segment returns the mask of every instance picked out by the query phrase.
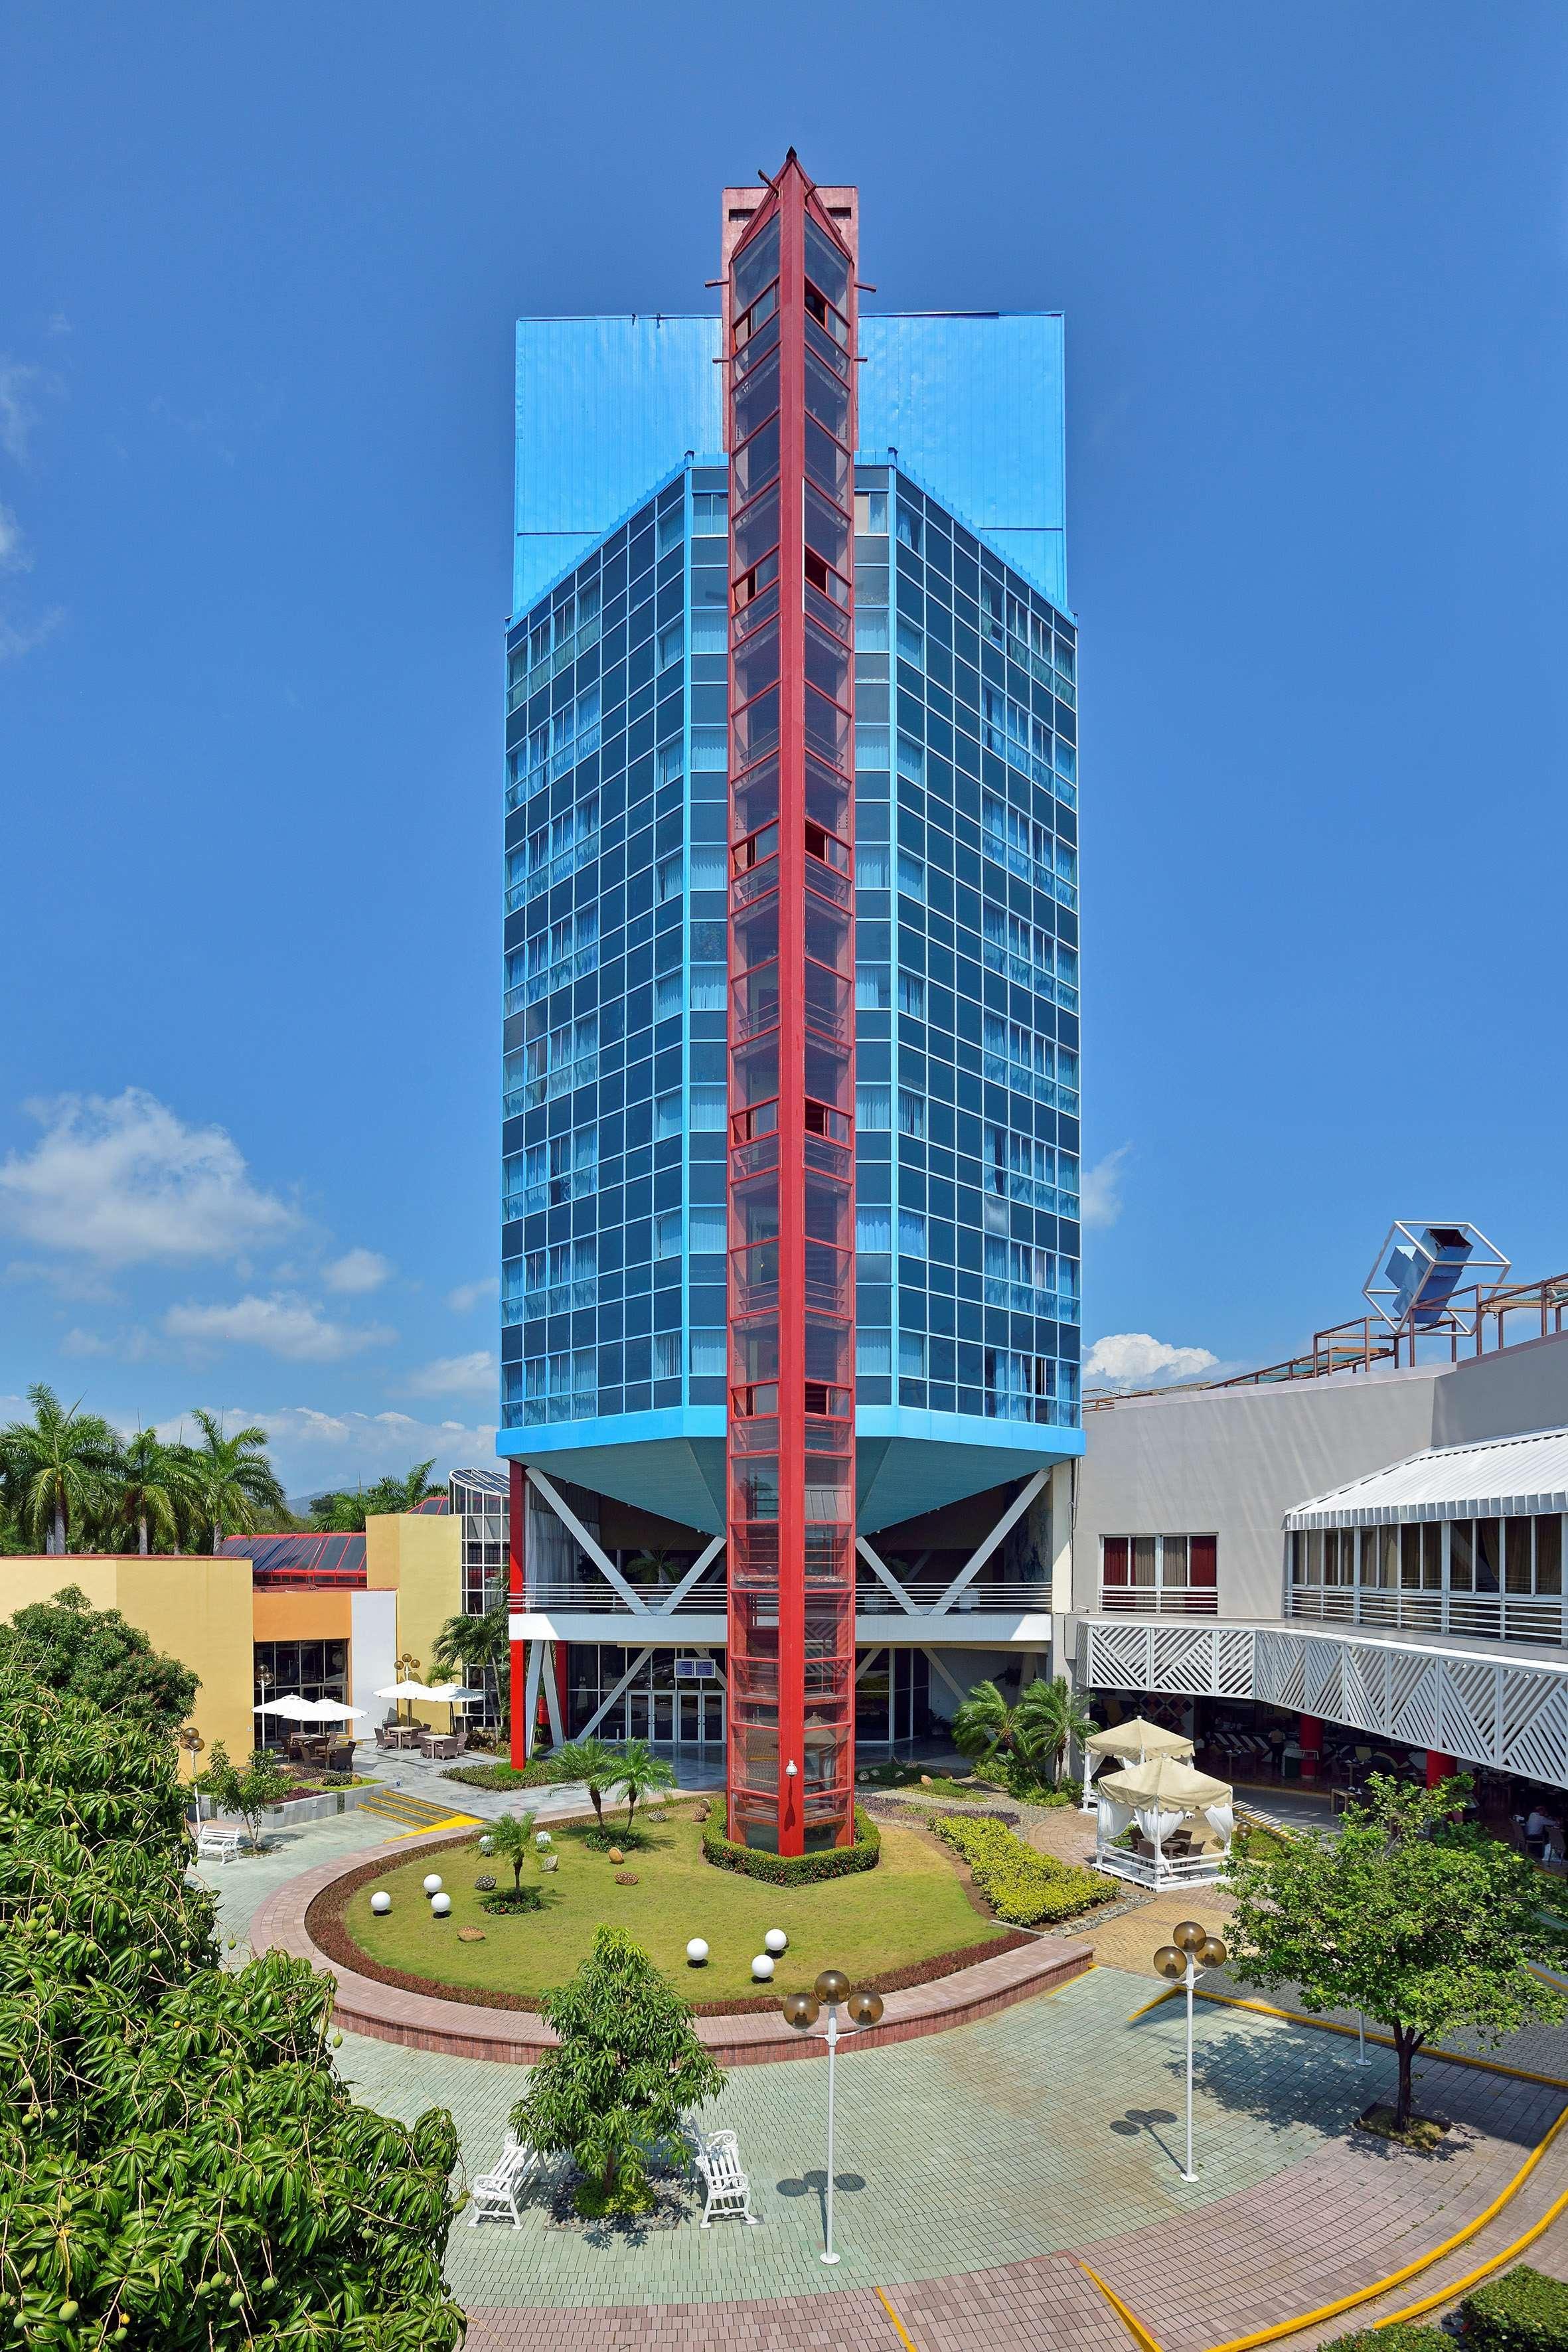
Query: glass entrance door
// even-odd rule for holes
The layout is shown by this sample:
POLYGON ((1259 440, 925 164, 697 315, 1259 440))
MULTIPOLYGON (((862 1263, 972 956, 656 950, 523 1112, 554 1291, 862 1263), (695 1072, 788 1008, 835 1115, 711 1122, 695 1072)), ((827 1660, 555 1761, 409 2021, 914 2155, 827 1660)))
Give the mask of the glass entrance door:
POLYGON ((678 1723, 676 1738, 681 1747, 721 1747, 723 1742, 723 1696, 721 1690, 684 1689, 677 1694, 678 1723))

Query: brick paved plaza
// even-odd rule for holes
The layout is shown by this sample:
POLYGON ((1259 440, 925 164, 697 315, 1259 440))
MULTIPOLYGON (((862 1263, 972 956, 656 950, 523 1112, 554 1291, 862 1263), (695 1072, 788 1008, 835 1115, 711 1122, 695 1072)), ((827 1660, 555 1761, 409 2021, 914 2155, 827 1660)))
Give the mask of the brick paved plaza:
MULTIPOLYGON (((1462 2226, 1508 2183, 1565 2104, 1563 2093, 1489 2072, 1430 2062, 1420 2068, 1422 2103, 1453 2119, 1442 2156, 1423 2161, 1348 2131, 1350 2116, 1393 2084, 1393 2056, 1374 2047, 1363 2073, 1353 2041, 1214 2002, 1197 2005, 1196 2185, 1179 2179, 1184 2016, 1179 2000, 1143 2011, 1154 1990, 1138 1957, 1169 1933, 1165 1903, 1113 1923, 1119 1959, 1045 1996, 918 2042, 848 2054, 839 2073, 837 2270, 821 2266, 824 2067, 763 2064, 736 2069, 704 2120, 736 2129, 763 2226, 699 2229, 691 2190, 637 2232, 555 2221, 542 2190, 521 2228, 458 2223, 447 2271, 469 2315, 473 2352, 679 2352, 898 2347, 900 2326, 918 2352, 1108 2351, 1130 2339, 1076 2256, 1127 2301, 1167 2352, 1196 2352, 1384 2277, 1462 2226)), ((340 2063, 358 2098, 405 2119, 434 2103, 451 2108, 470 2171, 494 2160, 522 2071, 346 2035, 340 2063)), ((205 1872, 238 1938, 265 1898, 297 1872, 375 1850, 387 1826, 352 1815, 300 1830, 267 1857, 205 1872)), ((1536 2032, 1513 2063, 1564 2075, 1565 2035, 1536 2032)), ((1568 2156, 1541 2166, 1520 2229, 1568 2184, 1568 2156)))

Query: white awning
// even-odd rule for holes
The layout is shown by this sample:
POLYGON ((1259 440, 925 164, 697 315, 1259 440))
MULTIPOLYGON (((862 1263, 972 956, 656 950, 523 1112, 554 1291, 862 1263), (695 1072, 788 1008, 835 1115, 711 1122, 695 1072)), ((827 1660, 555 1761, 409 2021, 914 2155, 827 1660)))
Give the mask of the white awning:
POLYGON ((1300 1505, 1286 1515, 1285 1527, 1290 1531, 1474 1517, 1544 1514, 1568 1511, 1568 1430, 1558 1429, 1468 1444, 1429 1449, 1300 1505))

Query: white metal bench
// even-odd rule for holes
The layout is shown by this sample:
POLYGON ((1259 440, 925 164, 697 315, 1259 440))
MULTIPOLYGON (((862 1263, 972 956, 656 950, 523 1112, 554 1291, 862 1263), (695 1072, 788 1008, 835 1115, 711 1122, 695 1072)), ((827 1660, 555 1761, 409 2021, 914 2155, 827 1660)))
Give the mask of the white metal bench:
POLYGON ((491 2170, 476 2178, 469 2185, 470 2226, 477 2228, 486 2215, 510 2215, 512 2228, 522 2226, 518 2202, 519 2194, 540 2167, 541 2160, 535 2149, 509 2132, 499 2161, 491 2170))
POLYGON ((760 2226, 760 2217, 752 2214, 750 2179, 740 2165, 737 2135, 731 2130, 724 2129, 697 2136, 695 2160, 706 2189, 706 2203, 700 2227, 709 2228, 714 2217, 739 2216, 749 2225, 760 2226))
POLYGON ((244 1832, 237 1827, 213 1821, 205 1821, 199 1824, 196 1833, 196 1849, 198 1859, 216 1859, 224 1864, 239 1854, 244 1832))

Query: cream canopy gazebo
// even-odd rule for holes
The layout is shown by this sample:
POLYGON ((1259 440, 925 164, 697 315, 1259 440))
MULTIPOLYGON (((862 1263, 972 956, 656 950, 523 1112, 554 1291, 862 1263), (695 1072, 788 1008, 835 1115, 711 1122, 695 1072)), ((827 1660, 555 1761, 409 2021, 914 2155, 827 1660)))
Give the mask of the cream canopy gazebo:
POLYGON ((1194 1743, 1184 1736, 1142 1717, 1133 1717, 1093 1734, 1084 1743, 1084 1787, 1081 1811, 1093 1811, 1090 1785, 1096 1763, 1109 1755, 1126 1762, 1163 1755, 1189 1759, 1194 1753, 1194 1743))
POLYGON ((1201 1883, 1217 1878, 1228 1855, 1234 1828, 1233 1789, 1167 1753, 1145 1759, 1103 1776, 1097 1789, 1096 1867, 1115 1875, 1156 1887, 1173 1883, 1201 1883), (1171 1854, 1164 1848, 1187 1821, 1202 1819, 1218 1840, 1218 1846, 1171 1854), (1133 1825, 1151 1853, 1115 1843, 1133 1825))

